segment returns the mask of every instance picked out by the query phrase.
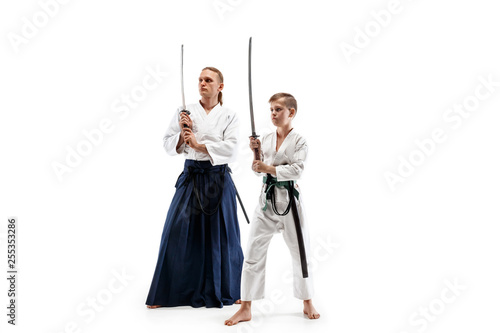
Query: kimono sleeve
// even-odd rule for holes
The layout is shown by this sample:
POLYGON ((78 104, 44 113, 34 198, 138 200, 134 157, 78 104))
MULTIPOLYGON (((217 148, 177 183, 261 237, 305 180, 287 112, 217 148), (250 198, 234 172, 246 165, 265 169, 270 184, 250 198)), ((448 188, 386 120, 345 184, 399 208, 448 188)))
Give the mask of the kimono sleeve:
POLYGON ((239 128, 239 121, 236 113, 231 113, 233 114, 228 115, 228 122, 226 127, 223 133, 223 137, 221 141, 209 143, 205 144, 207 150, 209 154, 212 165, 219 165, 228 163, 232 161, 237 145, 238 132, 239 128))
POLYGON ((178 150, 175 150, 180 137, 181 130, 178 122, 180 119, 179 112, 176 112, 163 138, 163 144, 164 148, 169 155, 174 155, 183 153, 185 148, 185 142, 180 146, 178 150))
POLYGON ((295 147, 295 151, 291 159, 291 163, 287 165, 282 165, 276 166, 276 172, 277 180, 279 181, 298 180, 300 177, 304 168, 304 163, 307 157, 308 147, 306 141, 301 137, 297 142, 295 147))

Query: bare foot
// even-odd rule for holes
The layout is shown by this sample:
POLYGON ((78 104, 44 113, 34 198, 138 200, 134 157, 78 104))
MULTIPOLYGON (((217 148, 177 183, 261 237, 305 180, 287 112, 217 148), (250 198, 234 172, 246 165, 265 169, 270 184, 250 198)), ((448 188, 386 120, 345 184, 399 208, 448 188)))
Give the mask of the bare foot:
POLYGON ((155 309, 161 307, 161 305, 147 305, 147 308, 151 309, 155 309))
POLYGON ((225 325, 230 326, 236 325, 237 323, 251 320, 251 301, 244 301, 240 304, 242 304, 241 308, 229 319, 225 321, 225 325))
POLYGON ((304 300, 304 308, 303 312, 307 315, 309 319, 318 319, 320 316, 321 315, 317 312, 312 303, 312 300, 304 300))
POLYGON ((234 304, 241 304, 241 299, 237 299, 239 300, 236 300, 234 304))

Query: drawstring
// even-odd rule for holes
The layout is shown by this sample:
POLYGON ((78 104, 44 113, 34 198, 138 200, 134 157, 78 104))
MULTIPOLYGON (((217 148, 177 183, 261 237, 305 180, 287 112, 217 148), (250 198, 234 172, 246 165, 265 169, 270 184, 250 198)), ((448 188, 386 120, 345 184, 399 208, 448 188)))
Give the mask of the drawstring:
POLYGON ((204 214, 209 216, 214 215, 217 211, 222 201, 222 198, 225 185, 225 181, 226 165, 224 165, 222 169, 219 173, 222 183, 222 187, 219 195, 219 199, 217 204, 214 209, 206 212, 202 204, 201 198, 197 184, 195 174, 213 174, 218 172, 207 172, 203 169, 200 168, 188 167, 188 176, 186 181, 193 181, 193 190, 198 203, 201 210, 204 214))

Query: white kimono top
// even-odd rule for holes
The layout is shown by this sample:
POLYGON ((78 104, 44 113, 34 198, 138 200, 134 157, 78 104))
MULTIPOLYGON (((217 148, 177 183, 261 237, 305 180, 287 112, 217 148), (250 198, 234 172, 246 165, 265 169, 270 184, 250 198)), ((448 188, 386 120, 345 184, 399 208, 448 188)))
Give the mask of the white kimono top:
POLYGON ((185 108, 191 112, 190 117, 193 122, 192 130, 198 143, 205 145, 209 154, 196 151, 184 143, 176 151, 176 147, 181 133, 181 129, 179 125, 181 107, 179 107, 169 126, 163 139, 166 152, 170 155, 183 154, 186 159, 202 161, 209 161, 214 165, 220 165, 235 161, 234 160, 237 144, 239 121, 236 113, 229 109, 218 104, 207 114, 202 105, 199 103, 187 105, 185 108))
POLYGON ((262 137, 261 144, 261 148, 263 155, 263 162, 268 165, 276 166, 276 175, 277 181, 298 180, 300 177, 304 168, 304 163, 306 159, 308 150, 307 144, 304 138, 293 129, 292 129, 283 142, 278 151, 276 151, 277 135, 276 131, 267 134, 262 137))
MULTIPOLYGON (((267 134, 262 137, 261 143, 262 159, 265 164, 275 166, 276 168, 276 175, 277 181, 286 181, 293 180, 295 181, 299 179, 304 169, 304 165, 307 155, 308 147, 305 139, 293 129, 292 129, 287 136, 277 152, 276 149, 277 136, 276 131, 267 134)), ((282 213, 289 200, 288 191, 284 188, 275 188, 276 203, 282 213)), ((265 184, 263 184, 261 194, 261 205, 263 208, 266 202, 265 184)), ((300 193, 300 189, 297 183, 294 188, 300 193)), ((264 176, 265 174, 256 172, 257 175, 264 176)), ((299 206, 300 204, 302 197, 299 197, 299 206)))

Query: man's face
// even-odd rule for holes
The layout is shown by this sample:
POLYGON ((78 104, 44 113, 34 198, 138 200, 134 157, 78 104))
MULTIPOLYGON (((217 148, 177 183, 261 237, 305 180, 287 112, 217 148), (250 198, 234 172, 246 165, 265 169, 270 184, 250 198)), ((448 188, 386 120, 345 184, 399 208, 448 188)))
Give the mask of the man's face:
POLYGON ((207 69, 202 71, 199 77, 199 82, 198 86, 200 95, 203 97, 211 98, 218 95, 218 92, 222 90, 223 84, 219 82, 218 74, 210 70, 207 69))

